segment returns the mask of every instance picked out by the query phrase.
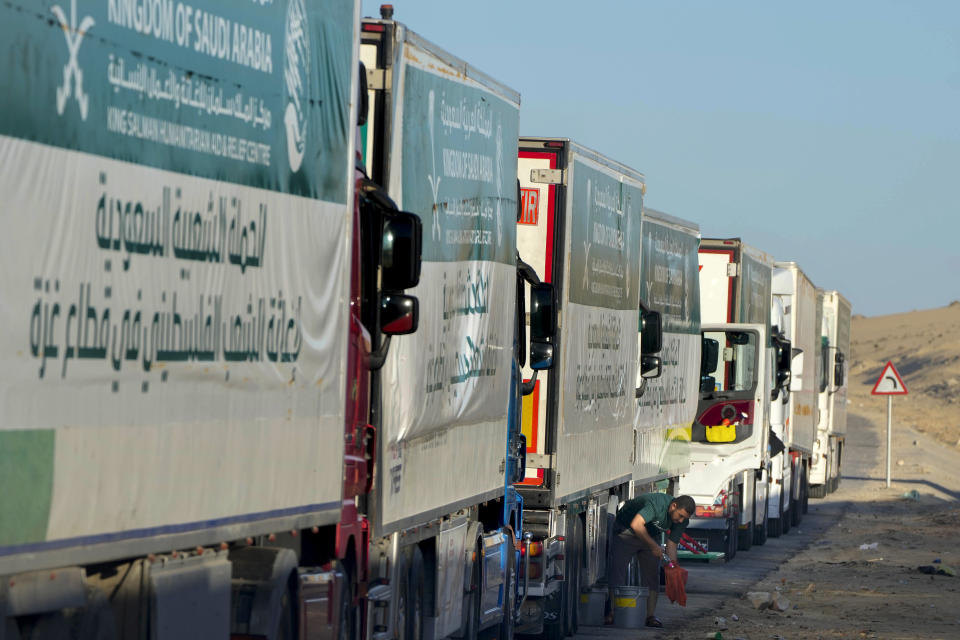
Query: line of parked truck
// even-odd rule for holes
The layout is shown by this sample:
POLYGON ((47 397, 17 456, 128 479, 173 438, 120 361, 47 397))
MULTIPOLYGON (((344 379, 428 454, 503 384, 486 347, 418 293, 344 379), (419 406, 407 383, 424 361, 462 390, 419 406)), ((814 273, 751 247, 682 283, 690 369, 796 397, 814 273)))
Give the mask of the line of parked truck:
POLYGON ((558 639, 577 630, 581 596, 605 580, 609 527, 619 502, 646 491, 690 494, 698 504, 689 535, 728 558, 800 523, 809 500, 837 488, 844 443, 850 303, 837 292, 817 289, 795 262, 780 262, 737 239, 704 239, 696 224, 644 207, 645 176, 570 139, 519 136, 520 95, 397 22, 387 6, 379 19, 362 19, 356 0, 246 2, 74 2, 69 15, 53 1, 4 3, 0 28, 12 51, 0 82, 3 219, 0 366, 0 638, 347 638, 427 640, 530 633, 558 639))

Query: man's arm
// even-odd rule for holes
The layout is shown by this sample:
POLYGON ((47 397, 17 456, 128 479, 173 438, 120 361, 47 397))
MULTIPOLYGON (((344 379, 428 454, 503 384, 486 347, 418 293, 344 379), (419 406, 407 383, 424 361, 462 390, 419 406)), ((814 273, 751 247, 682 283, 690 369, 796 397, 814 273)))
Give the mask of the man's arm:
POLYGON ((661 553, 660 545, 650 536, 645 527, 645 519, 638 513, 633 519, 630 526, 634 533, 646 543, 655 557, 659 557, 661 553))
POLYGON ((666 552, 668 556, 675 565, 678 565, 677 552, 678 546, 676 542, 668 539, 666 546, 666 552))

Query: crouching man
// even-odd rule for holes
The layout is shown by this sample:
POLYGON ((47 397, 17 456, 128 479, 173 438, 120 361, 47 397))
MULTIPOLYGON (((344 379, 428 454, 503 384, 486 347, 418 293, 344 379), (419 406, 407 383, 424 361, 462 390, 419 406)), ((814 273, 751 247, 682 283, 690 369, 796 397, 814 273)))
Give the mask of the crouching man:
POLYGON ((614 588, 625 585, 627 566, 635 555, 638 559, 642 586, 648 589, 646 627, 662 628, 663 624, 655 615, 659 589, 659 570, 662 552, 659 542, 662 533, 669 533, 665 551, 672 562, 677 563, 677 545, 695 510, 695 501, 689 496, 674 497, 663 493, 648 493, 626 501, 618 511, 614 527, 611 550, 611 563, 608 573, 610 591, 609 596, 610 610, 606 619, 607 624, 613 624, 614 588))

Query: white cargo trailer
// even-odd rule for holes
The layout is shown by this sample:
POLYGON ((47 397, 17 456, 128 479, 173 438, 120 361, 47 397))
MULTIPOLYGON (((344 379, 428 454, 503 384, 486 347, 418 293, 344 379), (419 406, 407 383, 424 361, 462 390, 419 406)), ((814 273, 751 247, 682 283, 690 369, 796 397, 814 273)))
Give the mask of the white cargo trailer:
POLYGON ((354 163, 359 2, 338 0, 318 5, 297 0, 241 4, 199 0, 191 4, 43 2, 0 6, 0 32, 9 49, 0 79, 0 182, 4 200, 0 241, 0 395, 0 577, 0 634, 17 626, 28 637, 71 637, 93 627, 122 638, 226 637, 232 632, 273 636, 296 628, 295 612, 324 625, 352 596, 327 569, 307 570, 314 594, 332 605, 295 604, 301 534, 318 534, 309 547, 332 566, 338 559, 333 540, 345 532, 345 429, 352 430, 346 401, 356 349, 351 274, 355 264, 354 163))
POLYGON ((780 329, 792 347, 791 377, 784 419, 781 424, 772 424, 773 431, 784 445, 784 450, 772 457, 771 486, 779 485, 783 491, 770 491, 771 534, 775 536, 800 523, 808 498, 809 465, 816 437, 819 386, 820 332, 816 288, 796 262, 776 262, 773 278, 773 294, 783 313, 783 325, 780 329))
POLYGON ((517 230, 519 255, 559 291, 555 368, 546 377, 535 380, 533 393, 523 400, 524 433, 527 439, 527 477, 518 487, 524 501, 524 524, 537 540, 525 578, 531 586, 520 613, 523 631, 560 638, 576 629, 579 593, 605 575, 607 518, 619 500, 628 495, 632 477, 639 317, 642 207, 645 187, 642 174, 565 138, 521 138, 518 171, 523 204, 517 230))
POLYGON ((370 113, 363 134, 363 160, 375 182, 382 183, 400 207, 419 214, 423 221, 423 260, 420 284, 410 292, 419 298, 420 324, 417 334, 391 347, 381 375, 377 464, 372 494, 365 506, 370 516, 371 553, 369 568, 372 606, 368 632, 375 638, 408 637, 440 638, 455 634, 474 638, 478 630, 496 626, 503 637, 513 633, 522 514, 511 476, 522 466, 522 440, 512 396, 517 378, 516 349, 518 273, 516 231, 519 94, 407 28, 388 13, 380 20, 365 19, 362 24, 361 59, 366 69, 370 113))
POLYGON ((700 324, 700 298, 698 252, 700 241, 699 227, 695 224, 649 208, 644 208, 642 233, 643 245, 641 260, 641 323, 644 310, 660 313, 662 332, 662 345, 640 345, 641 356, 660 358, 660 377, 646 379, 638 378, 637 385, 642 391, 638 398, 634 424, 632 491, 633 495, 653 490, 659 483, 672 491, 677 479, 690 468, 690 426, 694 421, 699 398, 701 347, 700 324))
POLYGON ((810 469, 810 496, 820 498, 835 490, 840 483, 842 458, 846 429, 847 403, 847 362, 850 346, 850 327, 852 310, 849 301, 837 291, 818 291, 822 306, 821 361, 821 384, 819 398, 819 418, 816 443, 810 469))

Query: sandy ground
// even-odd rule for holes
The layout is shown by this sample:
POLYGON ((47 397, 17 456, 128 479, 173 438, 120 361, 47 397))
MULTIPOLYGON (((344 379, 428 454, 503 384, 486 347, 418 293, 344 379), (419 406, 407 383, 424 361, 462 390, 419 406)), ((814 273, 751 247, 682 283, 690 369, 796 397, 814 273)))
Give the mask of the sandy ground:
POLYGON ((853 320, 850 362, 850 392, 851 410, 881 420, 886 420, 886 399, 869 394, 887 361, 892 361, 904 380, 909 395, 893 398, 893 417, 895 426, 911 426, 949 446, 960 446, 960 301, 943 308, 876 317, 855 316, 853 320))
MULTIPOLYGON (((882 638, 895 639, 960 638, 960 577, 921 574, 918 566, 953 567, 960 575, 960 451, 910 428, 899 428, 893 439, 894 458, 903 464, 893 465, 891 488, 885 487, 885 421, 852 413, 847 443, 849 453, 840 490, 815 504, 815 509, 835 512, 837 523, 811 539, 805 549, 745 591, 781 592, 791 603, 787 611, 758 610, 745 598, 729 598, 712 613, 683 621, 658 635, 665 638, 782 639, 882 638), (726 618, 718 628, 716 617, 726 618)), ((722 581, 722 565, 714 578, 722 581)))

